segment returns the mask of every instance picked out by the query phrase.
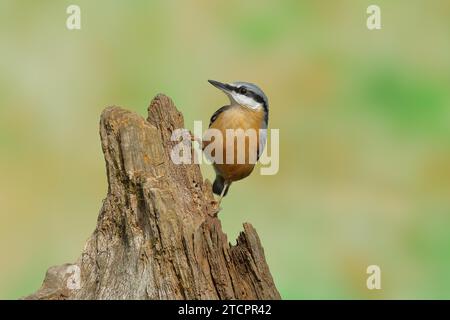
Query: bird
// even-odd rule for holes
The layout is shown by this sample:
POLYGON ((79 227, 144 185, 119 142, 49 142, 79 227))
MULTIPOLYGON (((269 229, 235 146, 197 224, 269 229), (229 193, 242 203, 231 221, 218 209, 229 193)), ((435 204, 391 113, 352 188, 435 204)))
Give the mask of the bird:
MULTIPOLYGON (((221 130, 223 139, 223 154, 224 160, 226 153, 226 147, 231 144, 234 148, 234 161, 227 164, 225 160, 221 163, 213 163, 216 176, 212 187, 213 193, 219 196, 218 205, 227 194, 230 187, 233 182, 246 178, 251 174, 255 166, 255 161, 249 161, 252 152, 257 155, 256 161, 258 160, 265 146, 267 137, 266 130, 268 126, 269 106, 268 99, 264 92, 256 85, 252 83, 239 81, 230 83, 224 83, 213 80, 208 80, 208 82, 225 93, 229 97, 230 103, 218 109, 214 113, 210 119, 209 128, 221 130), (227 144, 226 139, 226 129, 241 129, 245 130, 252 129, 256 130, 257 143, 252 145, 248 141, 248 137, 245 137, 245 159, 244 163, 237 163, 237 137, 233 137, 234 141, 227 144)), ((203 149, 205 149, 210 142, 203 140, 203 149)))

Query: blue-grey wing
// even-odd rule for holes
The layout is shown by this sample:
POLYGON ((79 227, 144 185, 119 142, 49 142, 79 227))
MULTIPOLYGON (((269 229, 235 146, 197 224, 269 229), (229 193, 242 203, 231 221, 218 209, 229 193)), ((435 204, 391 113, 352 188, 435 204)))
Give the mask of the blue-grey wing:
POLYGON ((227 110, 230 106, 228 105, 226 106, 224 106, 219 109, 214 113, 210 119, 209 127, 211 127, 212 123, 215 122, 219 115, 223 112, 227 110))

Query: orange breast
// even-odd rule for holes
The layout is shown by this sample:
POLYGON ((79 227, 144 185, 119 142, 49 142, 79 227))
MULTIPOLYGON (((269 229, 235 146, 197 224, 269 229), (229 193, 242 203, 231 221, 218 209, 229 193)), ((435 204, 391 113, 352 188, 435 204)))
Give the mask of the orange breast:
MULTIPOLYGON (((255 165, 256 157, 258 153, 259 139, 259 131, 262 127, 264 116, 264 112, 239 106, 235 106, 221 113, 212 124, 210 128, 217 129, 222 132, 223 140, 223 155, 224 159, 222 164, 214 163, 215 171, 229 181, 236 181, 247 177, 252 171, 255 165), (227 140, 226 129, 241 129, 249 134, 231 137, 227 140), (233 148, 233 158, 231 162, 227 161, 226 156, 229 148, 233 148), (253 129, 254 131, 253 141, 249 141, 252 133, 246 130, 253 129), (240 152, 244 159, 238 164, 238 155, 240 152), (239 140, 245 143, 238 144, 239 140)), ((208 145, 207 141, 204 146, 208 145)))

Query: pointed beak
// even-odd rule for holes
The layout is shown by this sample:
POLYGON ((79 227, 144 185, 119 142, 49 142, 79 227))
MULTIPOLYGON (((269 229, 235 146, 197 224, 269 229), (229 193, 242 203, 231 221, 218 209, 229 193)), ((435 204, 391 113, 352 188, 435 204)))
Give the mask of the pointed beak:
POLYGON ((214 80, 209 80, 207 81, 215 87, 225 92, 226 93, 230 92, 233 89, 231 85, 224 83, 219 82, 214 80))

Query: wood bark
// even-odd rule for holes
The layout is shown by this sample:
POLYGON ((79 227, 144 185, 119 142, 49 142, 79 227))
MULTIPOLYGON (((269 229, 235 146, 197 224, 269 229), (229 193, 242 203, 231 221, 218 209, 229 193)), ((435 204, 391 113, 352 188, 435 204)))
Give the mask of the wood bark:
POLYGON ((41 288, 25 299, 281 299, 269 270, 260 240, 254 228, 248 223, 244 223, 244 231, 240 233, 236 245, 230 245, 222 230, 220 221, 214 214, 218 208, 212 193, 211 183, 203 179, 198 164, 176 165, 170 160, 170 152, 175 143, 170 140, 174 129, 185 127, 183 117, 170 98, 161 94, 154 98, 149 107, 147 119, 118 107, 108 107, 102 113, 100 123, 101 143, 106 163, 108 190, 98 217, 96 229, 88 240, 78 260, 74 263, 49 268, 41 288))

